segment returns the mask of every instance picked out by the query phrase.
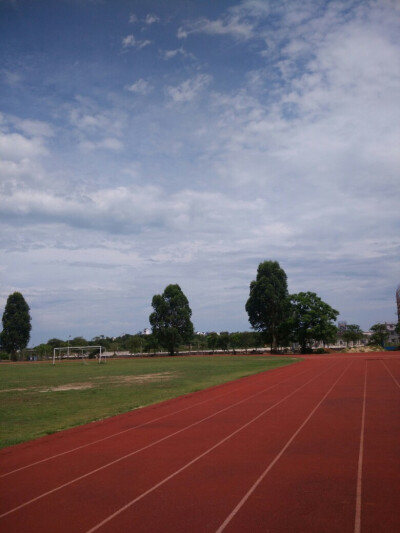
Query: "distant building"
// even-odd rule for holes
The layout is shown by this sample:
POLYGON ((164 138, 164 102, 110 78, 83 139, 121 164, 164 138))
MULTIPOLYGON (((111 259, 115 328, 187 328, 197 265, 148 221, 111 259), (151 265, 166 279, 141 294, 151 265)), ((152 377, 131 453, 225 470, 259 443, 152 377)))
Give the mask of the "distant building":
POLYGON ((387 340, 388 344, 397 344, 400 342, 399 335, 396 331, 396 323, 391 323, 385 322, 386 329, 388 333, 388 338, 387 340))

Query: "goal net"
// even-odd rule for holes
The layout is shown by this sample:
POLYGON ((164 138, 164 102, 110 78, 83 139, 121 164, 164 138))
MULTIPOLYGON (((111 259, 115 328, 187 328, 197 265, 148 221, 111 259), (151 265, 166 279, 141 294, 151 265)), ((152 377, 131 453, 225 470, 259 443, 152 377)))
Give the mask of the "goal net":
POLYGON ((106 358, 102 358, 103 348, 102 346, 65 346, 63 347, 55 347, 53 350, 53 366, 56 359, 75 359, 79 358, 82 359, 89 358, 89 355, 94 353, 95 358, 100 362, 106 358))

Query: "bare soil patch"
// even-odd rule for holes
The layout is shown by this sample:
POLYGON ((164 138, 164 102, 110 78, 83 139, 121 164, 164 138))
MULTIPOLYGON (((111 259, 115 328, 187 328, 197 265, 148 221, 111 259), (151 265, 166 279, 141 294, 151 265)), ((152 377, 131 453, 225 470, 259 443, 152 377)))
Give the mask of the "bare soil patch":
MULTIPOLYGON (((171 379, 177 376, 178 372, 160 372, 158 373, 144 374, 136 376, 135 375, 125 376, 127 375, 94 377, 92 380, 86 382, 70 383, 44 389, 40 389, 40 392, 56 392, 74 390, 84 390, 109 384, 112 385, 127 385, 161 381, 171 379)), ((12 392, 37 390, 37 387, 26 387, 24 388, 13 388, 5 389, 0 392, 12 392)))
POLYGON ((174 378, 179 374, 176 372, 160 372, 158 373, 144 374, 136 376, 134 375, 126 376, 126 375, 103 377, 93 378, 98 381, 102 381, 106 383, 121 384, 125 384, 142 383, 154 381, 161 381, 174 378))
POLYGON ((52 387, 48 389, 41 390, 41 392, 56 392, 60 391, 77 390, 83 390, 91 388, 95 385, 94 384, 89 382, 85 382, 87 383, 73 383, 61 385, 56 387, 52 387))
POLYGON ((25 388, 10 388, 8 389, 4 389, 0 391, 1 392, 10 392, 21 391, 25 391, 29 389, 25 388))

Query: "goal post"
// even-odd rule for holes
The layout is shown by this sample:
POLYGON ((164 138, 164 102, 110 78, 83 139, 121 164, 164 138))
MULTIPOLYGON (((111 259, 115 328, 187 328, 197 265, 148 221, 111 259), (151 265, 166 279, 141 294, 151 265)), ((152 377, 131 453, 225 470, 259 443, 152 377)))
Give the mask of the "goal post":
POLYGON ((96 346, 88 345, 86 346, 73 346, 55 347, 53 350, 53 364, 55 366, 56 354, 59 354, 59 358, 62 359, 62 351, 67 352, 67 358, 72 358, 71 354, 74 354, 73 358, 78 357, 79 359, 79 353, 83 359, 85 350, 86 353, 94 349, 98 349, 99 351, 98 355, 96 353, 96 358, 98 357, 98 363, 101 363, 102 359, 103 347, 101 346, 96 346))

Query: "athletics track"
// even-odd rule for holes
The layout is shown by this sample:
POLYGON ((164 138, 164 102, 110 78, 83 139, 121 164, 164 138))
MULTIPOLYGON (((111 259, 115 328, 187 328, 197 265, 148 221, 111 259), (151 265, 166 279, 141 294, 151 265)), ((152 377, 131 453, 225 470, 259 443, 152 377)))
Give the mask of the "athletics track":
POLYGON ((0 533, 185 532, 223 532, 391 533, 400 532, 400 354, 375 353, 327 356, 309 356, 304 361, 77 428, 0 451, 0 533))

